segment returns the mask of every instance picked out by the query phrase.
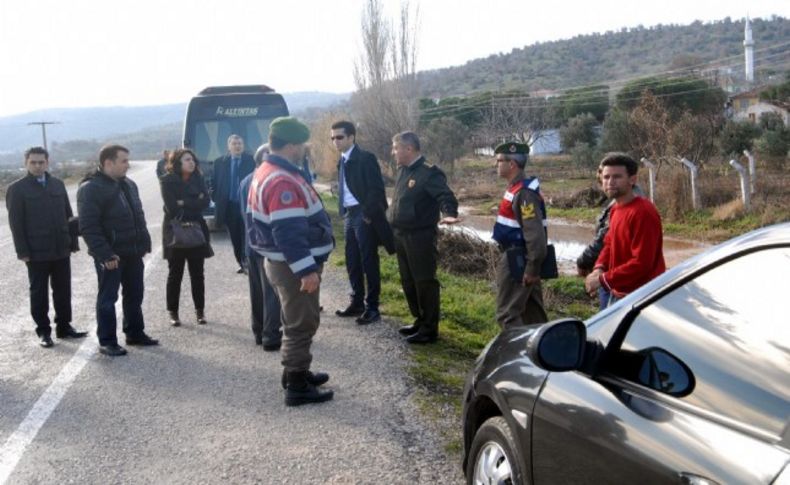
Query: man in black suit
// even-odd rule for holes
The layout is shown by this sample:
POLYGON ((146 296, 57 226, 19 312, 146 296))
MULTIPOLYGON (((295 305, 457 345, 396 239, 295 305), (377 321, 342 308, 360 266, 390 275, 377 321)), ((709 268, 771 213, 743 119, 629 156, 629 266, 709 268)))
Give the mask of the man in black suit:
POLYGON ((57 338, 80 338, 86 336, 87 332, 76 331, 72 326, 70 253, 78 250, 76 231, 70 231, 70 222, 75 221, 65 187, 62 181, 48 173, 48 151, 41 147, 32 147, 25 152, 26 176, 12 183, 8 188, 6 196, 9 223, 18 259, 26 263, 29 279, 30 309, 42 347, 48 348, 53 346, 49 316, 48 286, 51 282, 55 315, 57 338))
POLYGON ((337 315, 343 317, 358 316, 356 322, 361 325, 368 324, 380 321, 379 302, 381 285, 378 245, 383 244, 388 251, 395 252, 391 230, 386 219, 387 202, 382 175, 377 159, 372 153, 362 150, 355 142, 356 131, 353 123, 346 121, 338 121, 331 126, 331 140, 341 155, 338 165, 339 212, 344 218, 345 255, 347 272, 352 289, 350 303, 347 308, 335 311, 337 315), (367 280, 367 295, 365 291, 365 280, 367 280))
POLYGON ((217 224, 226 226, 232 242, 235 257, 239 265, 238 273, 245 273, 246 261, 244 248, 245 228, 239 209, 240 194, 239 189, 241 181, 255 169, 255 162, 252 156, 244 151, 244 141, 239 135, 233 134, 227 140, 228 151, 226 155, 215 160, 213 168, 213 187, 212 198, 216 206, 215 219, 217 224))

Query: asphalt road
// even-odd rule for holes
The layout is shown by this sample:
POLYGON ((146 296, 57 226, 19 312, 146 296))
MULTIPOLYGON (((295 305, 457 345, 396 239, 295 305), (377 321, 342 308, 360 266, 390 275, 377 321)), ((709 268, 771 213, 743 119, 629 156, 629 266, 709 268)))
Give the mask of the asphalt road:
POLYGON ((85 248, 72 258, 74 327, 92 331, 86 341, 58 340, 52 349, 39 348, 29 314, 26 269, 15 257, 4 208, 0 216, 0 483, 241 483, 386 483, 461 483, 460 465, 445 456, 439 439, 418 411, 411 382, 405 372, 409 352, 388 322, 361 327, 351 321, 334 317, 333 310, 347 303, 343 269, 327 266, 321 291, 322 323, 313 346, 314 369, 330 372, 335 399, 325 404, 285 408, 280 380, 282 370, 278 353, 267 353, 254 343, 250 329, 247 279, 237 274, 229 239, 224 234, 212 233, 216 256, 206 261, 207 326, 195 325, 187 274, 181 291, 182 328, 169 327, 165 307, 166 262, 161 257, 161 200, 152 162, 135 162, 129 175, 139 185, 155 250, 146 260, 146 289, 144 306, 147 333, 161 341, 159 348, 129 348, 128 356, 113 359, 96 353, 94 304, 97 278, 85 248))

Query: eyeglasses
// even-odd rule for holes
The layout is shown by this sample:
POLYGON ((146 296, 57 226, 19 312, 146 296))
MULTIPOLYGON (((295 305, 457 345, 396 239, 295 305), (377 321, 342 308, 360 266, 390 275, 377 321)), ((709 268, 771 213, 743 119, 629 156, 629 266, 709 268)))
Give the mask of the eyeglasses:
POLYGON ((342 140, 346 138, 346 136, 344 135, 335 135, 337 136, 332 136, 329 138, 333 141, 338 140, 342 140))

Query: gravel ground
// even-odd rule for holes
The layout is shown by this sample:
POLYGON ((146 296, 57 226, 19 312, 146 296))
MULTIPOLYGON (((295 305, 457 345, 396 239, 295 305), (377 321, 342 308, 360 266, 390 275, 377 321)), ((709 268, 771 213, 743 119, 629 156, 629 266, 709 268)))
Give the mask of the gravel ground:
MULTIPOLYGON (((128 356, 112 359, 94 353, 11 472, 7 483, 432 483, 462 483, 460 465, 446 456, 434 424, 421 415, 415 402, 416 390, 406 372, 410 352, 400 340, 391 321, 365 326, 334 316, 334 310, 347 302, 344 269, 326 266, 321 291, 322 323, 313 347, 314 368, 329 372, 336 399, 325 404, 286 408, 279 382, 282 368, 277 353, 267 353, 254 344, 250 328, 246 277, 236 274, 229 239, 223 234, 213 233, 216 256, 206 261, 208 326, 195 326, 186 275, 182 291, 182 328, 168 327, 163 304, 167 264, 157 254, 149 259, 144 308, 148 333, 161 340, 161 347, 131 348, 128 356)), ((51 351, 38 348, 27 312, 26 273, 9 248, 7 222, 0 218, 0 261, 6 273, 0 284, 0 440, 0 463, 8 461, 8 439, 64 365, 73 357, 81 342, 58 341, 51 351)), ((94 272, 84 251, 73 259, 75 326, 93 331, 94 272)), ((160 242, 161 203, 152 163, 137 163, 131 176, 141 188, 152 237, 160 242)))

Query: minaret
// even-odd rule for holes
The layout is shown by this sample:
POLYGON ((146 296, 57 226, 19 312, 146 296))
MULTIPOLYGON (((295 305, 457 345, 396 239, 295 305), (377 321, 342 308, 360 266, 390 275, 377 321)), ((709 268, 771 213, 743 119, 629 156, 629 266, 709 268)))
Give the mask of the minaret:
POLYGON ((754 48, 754 42, 752 36, 752 30, 748 15, 745 22, 744 41, 743 43, 745 52, 745 77, 747 82, 752 83, 754 80, 754 56, 753 52, 754 48))

